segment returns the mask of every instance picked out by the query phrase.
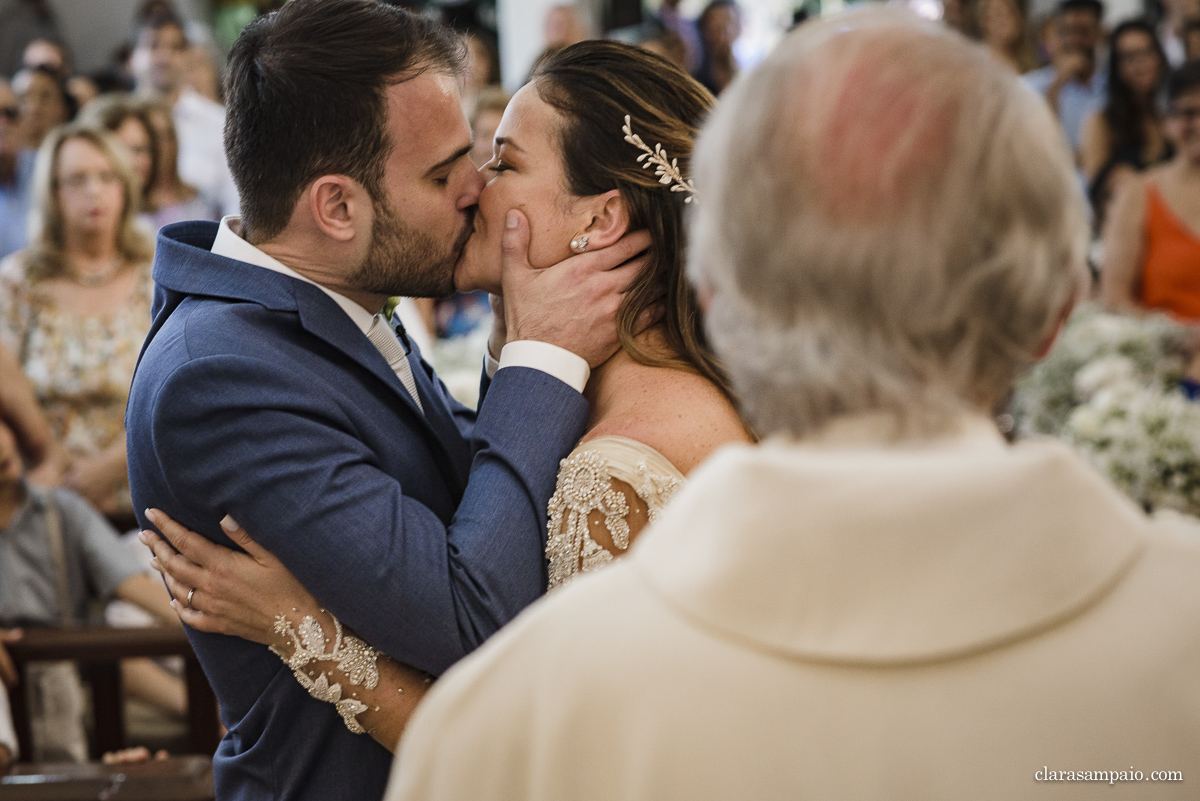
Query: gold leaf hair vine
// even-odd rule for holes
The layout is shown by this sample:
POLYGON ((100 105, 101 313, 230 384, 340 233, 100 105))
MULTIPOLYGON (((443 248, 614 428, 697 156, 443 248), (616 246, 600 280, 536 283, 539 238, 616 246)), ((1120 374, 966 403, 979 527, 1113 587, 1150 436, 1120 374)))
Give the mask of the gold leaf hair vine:
POLYGON ((670 186, 670 192, 685 192, 689 193, 684 202, 691 203, 694 199, 696 190, 692 181, 684 178, 677 165, 677 159, 670 159, 660 142, 656 144, 653 150, 636 134, 632 132, 630 115, 626 115, 622 129, 625 141, 644 151, 637 159, 644 169, 654 164, 656 176, 661 184, 670 186))

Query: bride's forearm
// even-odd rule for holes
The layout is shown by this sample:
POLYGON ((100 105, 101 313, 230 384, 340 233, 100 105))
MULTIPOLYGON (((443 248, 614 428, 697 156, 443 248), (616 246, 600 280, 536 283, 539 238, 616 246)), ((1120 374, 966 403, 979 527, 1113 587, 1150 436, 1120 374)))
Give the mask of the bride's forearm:
POLYGON ((276 637, 271 647, 293 671, 297 679, 314 698, 333 704, 352 732, 368 734, 390 751, 394 751, 410 717, 431 683, 431 677, 375 650, 339 623, 333 616, 322 610, 319 615, 308 615, 296 622, 283 615, 277 620, 276 637))

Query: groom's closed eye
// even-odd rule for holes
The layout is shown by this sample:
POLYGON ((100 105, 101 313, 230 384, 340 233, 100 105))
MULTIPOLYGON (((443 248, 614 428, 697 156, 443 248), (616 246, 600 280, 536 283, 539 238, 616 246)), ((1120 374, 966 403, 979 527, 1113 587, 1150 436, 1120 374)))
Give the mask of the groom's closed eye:
POLYGON ((472 146, 469 144, 464 147, 456 151, 448 157, 434 165, 426 171, 425 177, 431 180, 436 184, 443 186, 448 183, 448 179, 456 163, 462 159, 467 158, 472 146))

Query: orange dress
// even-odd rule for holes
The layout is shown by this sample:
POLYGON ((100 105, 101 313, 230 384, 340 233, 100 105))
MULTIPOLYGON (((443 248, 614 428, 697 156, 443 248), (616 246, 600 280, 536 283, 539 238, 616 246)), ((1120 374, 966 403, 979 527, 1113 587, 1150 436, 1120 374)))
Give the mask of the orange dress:
POLYGON ((1178 318, 1195 321, 1200 320, 1200 237, 1187 226, 1170 208, 1158 189, 1150 183, 1147 190, 1146 250, 1141 279, 1141 301, 1148 308, 1163 310, 1178 318))

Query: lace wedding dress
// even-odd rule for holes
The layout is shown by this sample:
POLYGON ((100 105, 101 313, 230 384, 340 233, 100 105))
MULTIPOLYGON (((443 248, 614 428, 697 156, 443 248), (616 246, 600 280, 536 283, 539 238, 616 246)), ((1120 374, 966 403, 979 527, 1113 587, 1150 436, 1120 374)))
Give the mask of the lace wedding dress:
POLYGON ((549 565, 549 589, 553 590, 579 573, 589 571, 607 563, 629 548, 632 522, 638 527, 653 522, 684 480, 683 474, 658 451, 636 440, 618 436, 602 436, 579 445, 561 464, 555 492, 550 501, 547 546, 549 565))

